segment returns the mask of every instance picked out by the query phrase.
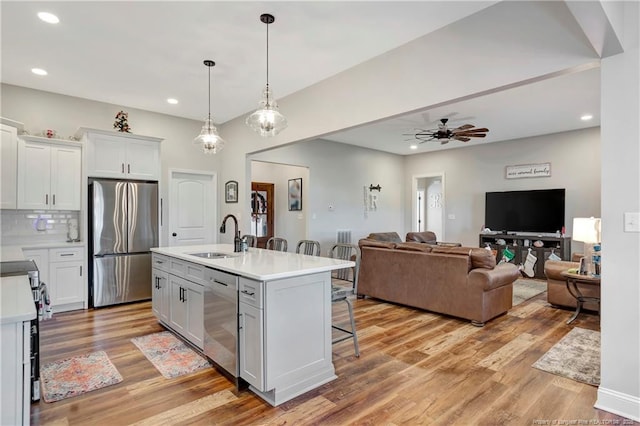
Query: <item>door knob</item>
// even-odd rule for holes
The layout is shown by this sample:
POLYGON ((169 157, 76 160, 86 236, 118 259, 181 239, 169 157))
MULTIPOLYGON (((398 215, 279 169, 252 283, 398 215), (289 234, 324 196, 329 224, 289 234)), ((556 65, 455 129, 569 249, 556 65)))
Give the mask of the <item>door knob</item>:
POLYGON ((175 233, 172 233, 172 236, 175 237, 177 236, 177 233, 173 232, 175 233))

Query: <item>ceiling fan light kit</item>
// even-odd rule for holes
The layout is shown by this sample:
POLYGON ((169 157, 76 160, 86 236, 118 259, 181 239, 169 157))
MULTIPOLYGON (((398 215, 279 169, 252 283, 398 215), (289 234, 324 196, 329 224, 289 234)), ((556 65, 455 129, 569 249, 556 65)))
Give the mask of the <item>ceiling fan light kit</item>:
POLYGON ((193 141, 194 144, 201 144, 204 154, 215 154, 222 150, 225 144, 225 142, 219 135, 211 117, 211 68, 215 66, 215 62, 211 60, 204 60, 203 64, 209 68, 209 110, 208 115, 204 122, 204 124, 200 133, 193 141))
POLYGON ((259 108, 253 113, 246 118, 246 124, 262 137, 271 137, 276 135, 286 128, 288 123, 286 119, 278 110, 278 106, 273 96, 273 93, 269 85, 269 46, 268 31, 269 25, 275 21, 274 15, 268 14, 261 14, 260 21, 267 25, 266 49, 266 86, 262 93, 262 99, 258 102, 259 108))
POLYGON ((477 128, 471 124, 465 124, 455 128, 451 129, 447 126, 448 118, 441 119, 437 129, 432 129, 428 130, 420 129, 414 134, 404 134, 410 136, 411 136, 420 141, 419 143, 435 140, 439 141, 442 146, 452 140, 457 140, 463 142, 467 142, 476 137, 484 138, 489 129, 485 128, 477 128))

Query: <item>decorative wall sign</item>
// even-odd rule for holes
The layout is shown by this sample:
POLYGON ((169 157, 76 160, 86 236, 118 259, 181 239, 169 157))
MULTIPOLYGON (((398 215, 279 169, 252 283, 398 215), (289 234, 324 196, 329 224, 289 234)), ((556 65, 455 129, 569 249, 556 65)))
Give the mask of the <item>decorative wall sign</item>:
POLYGON ((540 163, 538 164, 530 164, 520 165, 506 166, 505 171, 505 178, 508 179, 529 178, 546 177, 551 177, 551 163, 540 163))
POLYGON ((297 178, 288 180, 288 201, 289 211, 297 211, 302 210, 302 178, 297 178))
POLYGON ((237 203, 238 201, 238 182, 236 181, 229 181, 225 183, 225 202, 228 203, 237 203))

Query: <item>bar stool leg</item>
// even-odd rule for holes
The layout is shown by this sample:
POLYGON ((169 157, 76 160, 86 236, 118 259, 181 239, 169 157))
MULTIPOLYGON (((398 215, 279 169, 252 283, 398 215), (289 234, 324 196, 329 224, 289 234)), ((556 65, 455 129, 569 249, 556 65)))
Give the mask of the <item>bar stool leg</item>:
POLYGON ((352 336, 354 343, 355 353, 356 357, 360 356, 359 348, 358 339, 356 331, 355 321, 354 317, 352 304, 350 300, 347 298, 345 298, 345 302, 347 303, 349 314, 351 324, 352 336))

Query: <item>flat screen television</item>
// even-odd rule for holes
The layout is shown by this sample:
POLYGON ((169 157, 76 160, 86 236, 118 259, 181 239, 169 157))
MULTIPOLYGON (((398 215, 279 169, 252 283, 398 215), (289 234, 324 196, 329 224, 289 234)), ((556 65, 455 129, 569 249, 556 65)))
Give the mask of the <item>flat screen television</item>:
POLYGON ((561 230, 564 225, 565 217, 565 189, 545 189, 543 190, 509 191, 501 192, 487 192, 485 200, 485 226, 493 231, 547 233, 554 233, 561 230))

